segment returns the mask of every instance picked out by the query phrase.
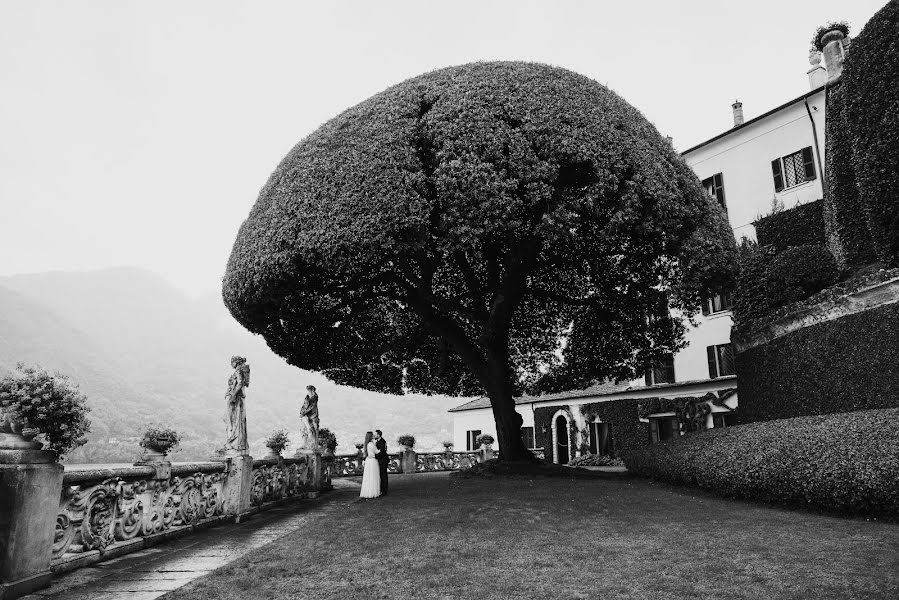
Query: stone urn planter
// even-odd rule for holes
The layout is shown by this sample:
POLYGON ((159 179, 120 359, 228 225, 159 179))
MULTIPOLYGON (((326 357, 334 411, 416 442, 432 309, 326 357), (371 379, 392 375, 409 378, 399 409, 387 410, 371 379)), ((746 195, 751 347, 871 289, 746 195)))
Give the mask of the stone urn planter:
POLYGON ((150 430, 145 435, 141 442, 144 452, 140 462, 163 462, 167 461, 167 455, 170 450, 179 444, 180 438, 174 431, 168 430, 150 430))
POLYGON ((30 433, 26 433, 22 424, 0 409, 0 450, 41 450, 43 446, 40 442, 33 441, 38 432, 30 433))

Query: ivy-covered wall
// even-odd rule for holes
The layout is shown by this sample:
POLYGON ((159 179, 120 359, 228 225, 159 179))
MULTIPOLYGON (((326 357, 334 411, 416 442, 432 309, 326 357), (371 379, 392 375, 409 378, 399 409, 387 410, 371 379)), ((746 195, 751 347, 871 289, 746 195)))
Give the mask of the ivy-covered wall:
MULTIPOLYGON (((639 422, 638 409, 638 399, 622 399, 603 402, 589 403, 581 405, 541 407, 534 410, 535 435, 537 446, 544 448, 546 460, 553 461, 552 416, 561 409, 567 409, 571 412, 579 411, 588 423, 596 418, 610 424, 610 432, 614 439, 616 454, 627 460, 629 453, 650 443, 648 423, 639 422)), ((569 434, 571 457, 576 449, 573 436, 569 434)))
POLYGON ((824 203, 821 199, 775 213, 761 218, 754 223, 759 245, 764 246, 772 246, 778 253, 790 247, 813 244, 820 245, 825 245, 824 216, 824 203))
POLYGON ((804 328, 737 354, 736 367, 739 378, 740 401, 739 422, 760 421, 806 415, 835 413, 866 409, 899 407, 899 302, 804 328))

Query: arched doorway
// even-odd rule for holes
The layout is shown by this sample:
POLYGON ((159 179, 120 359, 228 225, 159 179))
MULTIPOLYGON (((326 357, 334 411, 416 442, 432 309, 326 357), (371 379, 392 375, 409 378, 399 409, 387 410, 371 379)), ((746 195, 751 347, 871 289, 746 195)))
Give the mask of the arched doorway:
POLYGON ((559 415, 555 420, 555 428, 556 450, 555 454, 557 463, 563 465, 568 463, 570 459, 569 452, 569 447, 568 424, 567 420, 563 415, 559 415))

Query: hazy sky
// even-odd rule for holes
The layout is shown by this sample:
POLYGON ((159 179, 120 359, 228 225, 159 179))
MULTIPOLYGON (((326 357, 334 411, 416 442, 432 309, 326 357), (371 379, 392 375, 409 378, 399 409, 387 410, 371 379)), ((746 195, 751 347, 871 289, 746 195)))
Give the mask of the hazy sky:
POLYGON ((681 150, 731 127, 731 102, 741 99, 747 120, 807 91, 808 47, 814 29, 828 20, 849 20, 854 35, 885 0, 725 2, 554 1, 262 2, 0 0, 0 275, 60 269, 88 269, 127 264, 153 269, 193 296, 217 291, 236 232, 273 168, 297 141, 344 109, 401 80, 431 69, 478 60, 511 59, 545 62, 577 71, 609 86, 642 111, 681 150))

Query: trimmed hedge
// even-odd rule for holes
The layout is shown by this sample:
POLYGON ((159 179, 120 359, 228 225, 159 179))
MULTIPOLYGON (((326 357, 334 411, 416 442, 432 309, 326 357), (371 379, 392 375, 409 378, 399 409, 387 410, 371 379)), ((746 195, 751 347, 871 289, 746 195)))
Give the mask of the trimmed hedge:
POLYGON ((764 246, 772 246, 778 253, 790 247, 812 244, 823 245, 826 241, 824 226, 824 203, 821 199, 788 209, 776 212, 761 218, 754 222, 758 244, 764 246))
POLYGON ((739 419, 741 423, 810 415, 899 406, 899 303, 893 303, 803 328, 735 355, 740 397, 739 419))
POLYGON ((899 517, 899 427, 899 409, 893 408, 821 416, 803 417, 708 430, 649 446, 625 458, 626 467, 634 473, 670 482, 694 485, 730 497, 812 507, 868 516, 899 517))
POLYGON ((791 302, 802 300, 811 296, 836 282, 839 274, 836 262, 831 252, 821 245, 809 245, 789 247, 775 256, 768 266, 766 273, 769 309, 777 308, 791 302))
POLYGON ((769 298, 767 282, 767 269, 773 258, 773 250, 769 247, 763 247, 750 240, 744 240, 738 248, 739 271, 736 280, 733 311, 735 323, 740 324, 756 319, 765 317, 770 311, 769 298))
POLYGON ((879 259, 889 266, 899 266, 899 142, 899 44, 896 39, 899 28, 899 0, 892 0, 873 16, 854 40, 845 60, 840 93, 843 97, 849 146, 852 150, 851 159, 857 185, 866 209, 868 224, 879 259))
POLYGON ((827 111, 825 128, 826 148, 826 177, 824 217, 828 245, 841 267, 871 263, 876 258, 864 206, 857 187, 855 171, 852 163, 850 139, 844 105, 845 85, 838 84, 827 89, 827 111))

